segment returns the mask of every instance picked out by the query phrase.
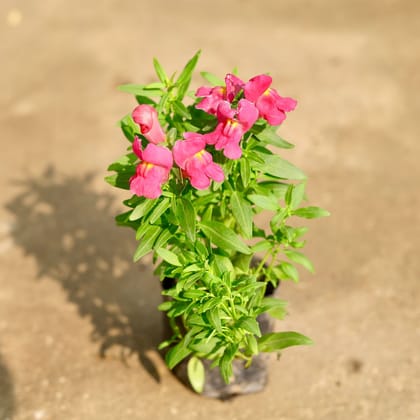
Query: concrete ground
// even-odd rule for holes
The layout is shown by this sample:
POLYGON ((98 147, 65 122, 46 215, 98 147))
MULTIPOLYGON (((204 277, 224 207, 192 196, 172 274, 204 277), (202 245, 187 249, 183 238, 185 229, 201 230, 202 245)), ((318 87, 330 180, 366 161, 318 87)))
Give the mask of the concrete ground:
POLYGON ((2 0, 0 6, 0 162, 0 419, 35 420, 195 419, 330 420, 420 420, 420 297, 418 248, 420 235, 420 133, 420 4, 417 0, 221 1, 127 1, 2 0), (332 217, 310 222, 307 251, 317 268, 315 276, 303 274, 300 285, 283 284, 282 296, 290 302, 290 317, 278 325, 279 329, 300 331, 314 338, 315 347, 286 349, 279 361, 270 361, 270 383, 264 392, 226 402, 204 399, 188 391, 171 376, 155 350, 161 334, 160 314, 154 309, 160 301, 159 286, 150 266, 131 263, 135 243, 132 232, 114 227, 113 219, 126 193, 113 190, 102 181, 107 164, 122 154, 125 143, 115 121, 133 108, 133 98, 116 90, 118 83, 153 81, 152 56, 157 56, 170 72, 177 70, 200 48, 204 51, 198 68, 222 75, 237 65, 243 78, 270 71, 281 94, 297 98, 300 104, 281 129, 282 135, 297 145, 295 150, 283 154, 308 173, 310 202, 330 209, 332 217))

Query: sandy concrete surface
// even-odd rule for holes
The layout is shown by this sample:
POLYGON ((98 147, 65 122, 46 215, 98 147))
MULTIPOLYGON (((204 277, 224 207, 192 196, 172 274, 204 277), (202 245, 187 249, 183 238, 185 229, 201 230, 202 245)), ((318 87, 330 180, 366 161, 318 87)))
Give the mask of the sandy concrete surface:
POLYGON ((0 419, 33 420, 197 419, 262 420, 420 420, 420 287, 419 283, 420 193, 420 95, 420 3, 416 0, 221 1, 47 0, 2 0, 0 4, 0 164, 0 419), (270 71, 281 94, 298 98, 299 104, 280 131, 298 147, 283 154, 307 172, 310 203, 322 205, 332 212, 331 218, 310 222, 307 252, 318 268, 314 277, 303 273, 300 285, 283 284, 282 296, 290 302, 290 316, 278 325, 279 329, 300 331, 314 338, 316 346, 285 350, 280 361, 270 360, 270 383, 264 392, 225 403, 198 397, 183 387, 169 374, 155 349, 161 334, 160 316, 155 309, 160 300, 158 282, 148 264, 131 264, 135 243, 132 232, 114 227, 113 218, 126 192, 115 191, 102 181, 107 164, 123 153, 124 141, 115 122, 135 105, 131 96, 116 91, 116 85, 127 82, 147 83, 153 80, 152 57, 157 56, 169 71, 178 70, 199 47, 204 51, 198 68, 222 75, 237 65, 243 78, 270 71))

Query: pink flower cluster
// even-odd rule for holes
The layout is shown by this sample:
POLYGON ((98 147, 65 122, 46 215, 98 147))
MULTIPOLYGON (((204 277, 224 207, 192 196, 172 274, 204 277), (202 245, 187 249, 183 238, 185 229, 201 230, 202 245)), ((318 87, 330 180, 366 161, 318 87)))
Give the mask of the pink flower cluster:
POLYGON ((213 132, 203 134, 188 132, 184 133, 184 139, 176 141, 171 152, 167 147, 158 145, 166 141, 166 136, 159 122, 157 112, 152 106, 143 104, 136 107, 132 113, 133 121, 139 125, 141 133, 149 142, 143 151, 140 139, 136 137, 133 143, 133 151, 140 160, 135 173, 130 179, 130 189, 133 194, 152 199, 159 197, 162 193, 161 187, 168 179, 174 161, 181 170, 183 175, 190 180, 192 186, 198 189, 204 189, 208 188, 212 180, 219 182, 224 181, 224 174, 222 168, 214 162, 211 154, 205 149, 207 145, 212 145, 217 150, 223 151, 224 156, 230 159, 239 159, 243 153, 239 144, 244 134, 251 129, 258 118, 263 118, 271 125, 279 125, 286 117, 286 112, 291 111, 296 107, 295 99, 280 96, 275 89, 271 88, 272 78, 267 75, 257 75, 245 83, 233 74, 227 74, 225 78, 225 86, 207 87, 201 87, 196 91, 196 96, 202 98, 195 107, 217 117, 217 125, 213 132))

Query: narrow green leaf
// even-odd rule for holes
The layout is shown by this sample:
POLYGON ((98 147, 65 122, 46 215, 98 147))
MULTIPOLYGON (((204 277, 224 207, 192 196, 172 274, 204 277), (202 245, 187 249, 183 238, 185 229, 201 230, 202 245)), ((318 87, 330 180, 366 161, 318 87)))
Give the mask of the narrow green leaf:
POLYGON ((283 301, 279 299, 271 297, 266 297, 262 300, 261 307, 261 312, 266 312, 273 317, 277 319, 284 319, 287 313, 286 309, 287 303, 286 301, 283 301))
POLYGON ((245 254, 249 254, 251 252, 248 246, 244 244, 238 235, 232 230, 220 222, 208 221, 204 222, 204 221, 200 223, 200 227, 206 237, 210 239, 212 243, 219 247, 223 249, 231 250, 241 252, 245 254))
POLYGON ((271 242, 267 240, 263 240, 259 242, 252 246, 251 245, 251 250, 254 252, 259 252, 269 250, 273 246, 271 242))
POLYGON ((181 101, 176 101, 172 103, 175 113, 187 119, 191 119, 191 115, 187 108, 185 106, 181 101))
POLYGON ((156 203, 156 200, 153 200, 147 199, 135 207, 129 218, 129 220, 134 221, 139 219, 148 214, 149 212, 153 207, 156 203))
POLYGON ((298 282, 299 280, 299 275, 297 270, 295 266, 290 263, 286 262, 281 262, 280 265, 280 267, 286 278, 293 280, 294 282, 298 282))
POLYGON ((294 185, 292 184, 291 183, 288 187, 288 188, 285 195, 285 203, 288 205, 286 206, 290 206, 292 198, 293 188, 294 190, 294 185))
POLYGON ((109 171, 123 171, 129 169, 131 169, 132 165, 136 162, 137 158, 134 154, 135 153, 130 153, 121 157, 110 165, 107 169, 109 171))
POLYGON ((270 144, 276 146, 280 148, 290 149, 294 147, 294 145, 290 143, 283 139, 276 133, 277 127, 266 126, 268 127, 266 128, 259 133, 254 135, 256 136, 259 140, 267 144, 270 144))
POLYGON ((245 188, 249 185, 250 179, 250 173, 251 175, 249 160, 244 157, 240 159, 240 168, 241 180, 244 187, 245 188))
POLYGON ((273 195, 272 194, 268 195, 264 195, 252 194, 247 196, 249 197, 248 198, 255 204, 259 207, 260 207, 267 210, 275 211, 279 209, 279 206, 277 198, 273 195))
POLYGON ((156 222, 159 218, 170 206, 170 199, 166 197, 164 197, 153 209, 150 215, 150 217, 149 222, 152 224, 156 222))
POLYGON ((188 362, 187 368, 188 378, 190 382, 192 388, 199 394, 203 392, 205 380, 205 374, 204 365, 199 358, 192 356, 188 362))
POLYGON ((144 96, 140 95, 135 95, 136 99, 136 100, 138 103, 139 104, 146 104, 151 105, 155 107, 156 107, 157 104, 156 101, 155 101, 149 97, 144 96))
POLYGON ((264 352, 269 352, 278 351, 291 346, 302 345, 308 345, 313 344, 313 341, 309 338, 299 333, 295 332, 278 332, 276 333, 269 333, 264 335, 258 339, 258 345, 259 351, 264 352))
POLYGON ((238 349, 238 345, 229 345, 225 350, 219 364, 220 370, 222 377, 227 385, 230 381, 231 376, 232 378, 233 373, 232 362, 236 353, 238 349))
POLYGON ((168 369, 172 369, 184 359, 189 356, 192 352, 191 350, 184 346, 184 344, 183 340, 180 342, 175 346, 169 350, 165 357, 166 364, 170 368, 168 369))
POLYGON ((301 183, 294 186, 293 192, 290 204, 290 206, 293 210, 297 208, 300 204, 304 198, 305 192, 305 183, 301 183))
POLYGON ((309 219, 320 217, 329 216, 330 214, 327 210, 321 209, 323 208, 313 206, 309 206, 309 207, 300 208, 293 211, 293 214, 297 216, 309 219))
POLYGON ((237 191, 234 191, 231 196, 231 200, 232 212, 240 228, 243 235, 246 239, 251 239, 252 235, 253 214, 252 207, 249 202, 242 197, 237 191))
POLYGON ((310 260, 303 254, 299 252, 291 250, 284 250, 285 255, 291 260, 299 264, 300 264, 313 274, 314 272, 314 268, 310 260))
POLYGON ((191 80, 192 74, 202 51, 198 51, 188 62, 184 68, 176 82, 176 84, 178 87, 178 100, 182 100, 186 93, 188 89, 191 80))
POLYGON ((204 72, 200 72, 201 76, 210 83, 214 86, 222 86, 224 85, 224 81, 213 74, 208 72, 202 71, 204 72))
POLYGON ((171 251, 164 248, 158 248, 157 250, 156 248, 156 253, 165 261, 175 266, 182 266, 182 265, 177 255, 171 251))
POLYGON ((108 176, 105 177, 105 181, 111 185, 118 188, 129 190, 130 186, 129 185, 129 179, 133 176, 135 172, 135 168, 133 166, 132 170, 128 170, 123 172, 121 172, 108 176))
POLYGON ((187 237, 191 242, 195 242, 196 236, 196 217, 195 210, 190 201, 182 197, 176 200, 176 216, 181 228, 185 233, 187 237))
POLYGON ((259 325, 255 318, 249 317, 243 317, 239 320, 238 325, 238 327, 242 328, 251 333, 259 337, 261 337, 261 333, 259 325))
POLYGON ((137 96, 137 95, 149 97, 153 97, 162 96, 164 92, 160 89, 154 88, 149 88, 149 89, 145 86, 144 85, 132 84, 126 84, 118 87, 119 90, 123 92, 129 93, 137 96))
POLYGON ((222 326, 218 308, 216 307, 214 307, 205 313, 210 323, 216 330, 216 331, 221 332, 222 330, 222 326))
POLYGON ((167 310, 171 309, 173 302, 171 301, 166 301, 158 305, 158 310, 163 311, 169 311, 167 310))
POLYGON ((215 274, 218 276, 222 276, 224 273, 229 272, 233 272, 233 266, 231 260, 227 257, 221 255, 215 254, 214 255, 214 262, 215 274))
POLYGON ((133 121, 131 115, 129 114, 125 116, 119 121, 119 125, 125 136, 130 142, 133 142, 136 134, 139 133, 139 128, 137 124, 133 121))
POLYGON ((251 355, 256 354, 258 354, 258 344, 256 339, 254 335, 248 335, 247 337, 247 341, 249 352, 251 355))
POLYGON ((252 254, 242 254, 240 253, 235 256, 235 258, 233 262, 234 266, 236 267, 240 270, 246 273, 248 273, 249 268, 252 258, 252 254))
POLYGON ((133 259, 136 262, 145 255, 152 250, 155 241, 163 229, 159 226, 149 225, 145 231, 142 238, 140 243, 134 254, 133 259))
POLYGON ((153 60, 153 62, 154 68, 157 75, 161 82, 165 84, 169 81, 168 77, 166 74, 166 73, 163 68, 159 62, 155 57, 153 60))
POLYGON ((306 179, 306 175, 299 169, 289 162, 276 155, 272 154, 268 154, 257 152, 256 151, 256 155, 260 157, 261 163, 253 158, 252 159, 252 165, 257 169, 269 175, 285 179, 289 179, 302 180, 306 179))

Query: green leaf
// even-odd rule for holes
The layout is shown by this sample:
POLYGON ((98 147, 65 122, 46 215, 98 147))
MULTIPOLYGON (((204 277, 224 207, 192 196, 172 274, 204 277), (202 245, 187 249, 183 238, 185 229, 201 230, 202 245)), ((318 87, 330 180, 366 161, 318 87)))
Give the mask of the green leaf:
POLYGON ((240 161, 240 168, 241 180, 244 188, 245 188, 249 185, 250 179, 250 174, 251 174, 249 161, 244 156, 240 161))
POLYGON ((137 261, 152 250, 155 241, 163 229, 159 226, 149 225, 144 232, 140 243, 134 254, 133 259, 135 263, 137 261))
POLYGON ((249 268, 252 258, 252 254, 242 254, 240 253, 235 256, 233 263, 238 269, 246 273, 248 273, 249 268))
POLYGON ((192 74, 197 63, 199 57, 202 51, 198 51, 188 62, 184 68, 176 82, 178 89, 178 100, 182 100, 186 93, 188 89, 191 80, 192 74))
POLYGON ((261 337, 261 333, 259 325, 255 318, 251 317, 243 317, 239 320, 238 325, 238 327, 242 328, 251 333, 259 337, 261 337))
POLYGON ((208 72, 202 71, 204 72, 200 72, 201 76, 210 83, 214 86, 224 86, 224 81, 213 74, 208 72))
POLYGON ((305 192, 305 183, 301 183, 294 186, 291 200, 290 205, 291 209, 296 209, 300 204, 304 198, 305 192))
POLYGON ((139 133, 139 128, 137 124, 133 121, 131 115, 128 114, 120 120, 119 125, 125 136, 130 142, 133 142, 136 134, 139 133))
POLYGON ((153 207, 156 203, 156 201, 154 200, 147 199, 135 207, 131 214, 129 218, 129 220, 134 221, 139 219, 148 214, 149 212, 153 207))
POLYGON ((259 252, 269 250, 273 246, 271 242, 267 240, 263 240, 257 243, 252 246, 251 247, 252 252, 259 252))
POLYGON ((220 222, 208 221, 204 222, 204 221, 200 223, 200 227, 206 237, 210 239, 213 244, 222 249, 227 250, 231 250, 240 252, 245 254, 249 254, 251 252, 248 246, 244 244, 238 235, 232 230, 220 222))
POLYGON ((231 200, 232 212, 243 234, 246 239, 251 239, 252 235, 253 214, 252 207, 249 202, 242 197, 237 191, 234 191, 231 196, 231 200))
POLYGON ((247 196, 249 197, 248 198, 255 204, 259 207, 260 207, 267 210, 275 211, 279 209, 279 206, 277 198, 273 195, 272 194, 268 195, 264 195, 252 194, 247 196))
POLYGON ((258 139, 264 143, 269 144, 276 146, 280 148, 290 149, 294 147, 294 145, 290 143, 278 136, 276 132, 277 128, 277 127, 266 126, 268 127, 266 128, 259 133, 254 135, 258 138, 258 139))
POLYGON ((144 85, 132 84, 126 84, 118 87, 119 90, 123 92, 129 93, 137 96, 138 95, 142 96, 151 97, 162 96, 164 92, 160 89, 156 88, 146 88, 148 87, 144 85))
POLYGON ((293 280, 294 282, 298 282, 299 280, 299 275, 295 266, 290 263, 286 262, 281 262, 280 265, 280 267, 286 278, 293 280))
POLYGON ((205 378, 205 374, 204 365, 199 358, 192 356, 188 362, 187 368, 188 378, 190 382, 192 388, 198 393, 202 393, 204 388, 205 378))
POLYGON ((222 377, 227 384, 229 383, 232 376, 233 375, 232 362, 236 353, 238 349, 238 345, 234 345, 232 344, 228 346, 227 346, 221 359, 219 364, 220 370, 222 377))
POLYGON ((217 330, 215 331, 221 332, 222 330, 222 326, 218 308, 216 307, 213 308, 206 312, 206 317, 207 315, 208 320, 212 326, 217 330))
POLYGON ((191 242, 195 242, 196 236, 196 217, 195 210, 190 201, 184 198, 179 198, 176 202, 176 216, 181 228, 185 233, 187 237, 191 242))
POLYGON ((154 246, 155 249, 163 247, 167 244, 169 240, 173 235, 173 233, 168 229, 163 229, 161 233, 157 239, 156 240, 154 246))
POLYGON ((168 369, 172 369, 184 359, 189 356, 192 352, 191 350, 184 346, 184 342, 183 340, 180 342, 175 346, 169 350, 165 357, 166 364, 170 368, 168 369))
POLYGON ((306 175, 299 169, 289 162, 276 155, 272 154, 268 154, 257 152, 256 151, 256 155, 259 156, 262 161, 263 162, 259 162, 252 157, 252 163, 255 168, 269 175, 280 178, 287 179, 303 180, 306 179, 306 175))
POLYGON ((180 115, 182 117, 187 119, 191 119, 192 118, 190 113, 183 103, 180 101, 176 101, 172 104, 176 114, 180 115))
POLYGON ((116 161, 111 164, 107 169, 109 171, 119 171, 130 170, 132 166, 136 161, 137 157, 134 153, 130 153, 121 157, 116 161))
POLYGON ((163 260, 175 266, 182 266, 182 265, 177 255, 171 251, 168 250, 164 248, 157 248, 156 252, 163 260))
POLYGON ((158 305, 158 310, 163 311, 167 311, 172 308, 173 302, 171 301, 166 301, 158 305))
POLYGON ((138 103, 139 104, 146 104, 151 105, 154 107, 156 107, 157 103, 152 99, 148 97, 140 95, 136 95, 136 100, 138 103))
POLYGON ((249 352, 251 355, 254 354, 258 354, 258 344, 256 339, 254 335, 248 335, 247 337, 247 341, 249 352))
POLYGON ((266 312, 274 318, 282 320, 286 316, 287 312, 286 310, 287 302, 271 297, 265 297, 262 301, 261 306, 262 312, 266 312))
POLYGON ((313 344, 313 341, 309 338, 299 333, 289 331, 291 332, 285 332, 269 333, 264 335, 258 339, 258 345, 259 351, 264 352, 269 352, 278 351, 291 346, 302 345, 308 345, 313 344))
POLYGON ((320 217, 329 216, 330 214, 327 210, 321 209, 323 208, 313 206, 309 206, 309 207, 300 208, 293 211, 292 214, 301 217, 309 219, 320 217))
POLYGON ((155 57, 153 60, 153 62, 154 68, 157 75, 161 82, 165 84, 169 81, 168 77, 166 74, 166 73, 163 68, 159 62, 155 57))
POLYGON ((214 260, 215 274, 218 276, 222 276, 224 273, 233 271, 233 266, 231 260, 227 257, 221 255, 215 254, 214 255, 214 260))
POLYGON ((156 222, 159 218, 170 206, 170 199, 166 197, 164 197, 153 209, 150 215, 150 217, 149 222, 152 224, 156 222))
POLYGON ((135 168, 133 166, 132 170, 129 170, 111 175, 105 177, 105 181, 111 185, 118 188, 129 190, 130 186, 129 185, 129 179, 133 176, 135 172, 135 168))
POLYGON ((285 195, 285 203, 288 205, 286 206, 290 206, 294 185, 292 184, 291 183, 288 187, 288 188, 285 195))
POLYGON ((284 250, 285 255, 291 260, 299 264, 300 264, 313 274, 314 272, 314 268, 310 260, 303 254, 299 252, 291 250, 284 250))

